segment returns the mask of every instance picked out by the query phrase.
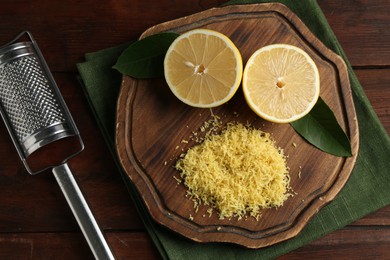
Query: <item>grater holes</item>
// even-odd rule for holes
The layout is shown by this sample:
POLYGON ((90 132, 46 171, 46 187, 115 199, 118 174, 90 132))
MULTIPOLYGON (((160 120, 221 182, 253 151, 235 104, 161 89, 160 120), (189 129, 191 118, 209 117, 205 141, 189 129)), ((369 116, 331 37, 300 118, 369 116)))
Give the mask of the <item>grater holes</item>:
POLYGON ((61 122, 65 122, 64 112, 60 109, 58 102, 48 81, 42 71, 38 60, 33 56, 26 56, 9 63, 4 66, 0 67, 0 100, 6 113, 17 136, 20 141, 40 129, 55 123, 61 122))

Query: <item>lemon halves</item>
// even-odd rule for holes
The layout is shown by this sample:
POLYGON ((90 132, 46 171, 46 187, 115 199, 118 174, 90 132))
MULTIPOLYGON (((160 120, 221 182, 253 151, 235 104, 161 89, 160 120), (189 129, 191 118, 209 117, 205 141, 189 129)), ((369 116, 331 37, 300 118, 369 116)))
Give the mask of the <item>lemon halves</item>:
POLYGON ((231 99, 241 83, 243 67, 241 55, 239 51, 232 41, 226 36, 216 31, 205 29, 196 29, 184 33, 174 40, 167 52, 164 61, 164 71, 166 82, 175 96, 183 102, 191 106, 196 107, 209 108, 218 106, 226 102, 231 99))
POLYGON ((259 116, 269 121, 279 123, 286 123, 294 121, 308 114, 318 100, 320 89, 320 80, 318 70, 314 62, 306 52, 299 48, 291 45, 283 44, 272 44, 259 49, 250 57, 244 70, 242 83, 244 95, 247 102, 251 109, 259 116))

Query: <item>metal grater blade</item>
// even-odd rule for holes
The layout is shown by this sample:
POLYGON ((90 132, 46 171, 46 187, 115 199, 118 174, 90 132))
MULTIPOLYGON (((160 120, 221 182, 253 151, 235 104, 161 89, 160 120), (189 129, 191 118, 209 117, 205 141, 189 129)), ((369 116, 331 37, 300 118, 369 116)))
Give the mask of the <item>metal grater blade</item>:
MULTIPOLYGON (((0 99, 1 113, 20 156, 26 167, 29 172, 33 172, 26 162, 27 158, 33 153, 42 147, 55 141, 72 136, 79 136, 78 131, 47 66, 38 48, 31 42, 15 42, 0 49, 0 99)), ((79 137, 81 145, 83 147, 81 139, 79 137)))

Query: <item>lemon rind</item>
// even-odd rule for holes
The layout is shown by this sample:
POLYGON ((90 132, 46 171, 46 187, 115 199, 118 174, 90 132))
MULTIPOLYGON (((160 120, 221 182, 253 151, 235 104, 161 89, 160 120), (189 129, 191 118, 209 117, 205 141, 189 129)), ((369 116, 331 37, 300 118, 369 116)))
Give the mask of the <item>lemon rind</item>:
POLYGON ((241 83, 243 72, 243 64, 241 54, 236 45, 232 42, 230 38, 223 34, 219 32, 208 29, 199 28, 201 29, 195 29, 184 33, 177 37, 167 50, 164 60, 164 73, 165 79, 169 87, 174 95, 180 100, 184 103, 193 107, 204 108, 211 108, 219 106, 229 101, 234 95, 237 91, 241 83), (173 83, 170 81, 170 77, 168 74, 167 65, 169 54, 174 50, 176 45, 179 41, 192 35, 198 33, 208 35, 212 35, 222 39, 231 50, 232 50, 234 55, 237 62, 236 67, 236 73, 237 71, 236 79, 230 91, 226 96, 226 97, 215 102, 207 104, 197 103, 192 102, 178 94, 173 83))
POLYGON ((315 63, 308 53, 296 46, 287 44, 272 44, 261 48, 254 52, 248 60, 243 72, 242 89, 243 87, 244 96, 247 103, 254 113, 264 119, 271 122, 278 123, 290 123, 299 119, 303 117, 309 113, 315 105, 320 95, 320 77, 318 69, 315 63), (262 52, 267 51, 275 48, 279 48, 292 49, 302 54, 306 59, 312 66, 316 75, 316 83, 315 81, 316 90, 312 100, 304 111, 289 118, 278 118, 270 115, 260 110, 250 97, 246 83, 248 78, 247 74, 250 67, 253 63, 253 61, 258 54, 262 52))

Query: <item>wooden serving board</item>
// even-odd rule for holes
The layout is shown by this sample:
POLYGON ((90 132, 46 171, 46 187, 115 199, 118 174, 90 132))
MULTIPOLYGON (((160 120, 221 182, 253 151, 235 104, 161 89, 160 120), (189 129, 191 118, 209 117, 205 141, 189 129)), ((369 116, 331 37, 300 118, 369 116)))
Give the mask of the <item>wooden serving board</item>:
POLYGON ((232 6, 211 9, 203 12, 155 26, 146 31, 141 38, 164 31, 173 31, 181 33, 196 28, 207 28, 224 33, 235 43, 242 55, 244 64, 255 50, 263 46, 275 43, 288 43, 302 48, 313 58, 320 72, 321 84, 320 95, 334 112, 340 124, 349 137, 352 145, 353 156, 348 158, 332 156, 317 149, 309 144, 298 135, 289 124, 276 124, 264 121, 253 113, 248 107, 240 89, 229 103, 211 110, 221 118, 224 124, 231 121, 247 123, 270 133, 279 147, 283 148, 288 157, 287 165, 290 169, 291 185, 296 194, 288 199, 281 208, 263 210, 261 218, 257 220, 250 217, 242 220, 232 219, 219 220, 216 212, 210 216, 203 205, 196 213, 192 201, 186 197, 186 189, 183 184, 178 184, 174 177, 179 178, 179 172, 172 168, 181 153, 197 143, 189 138, 194 132, 203 133, 199 130, 205 121, 211 119, 211 111, 207 109, 196 109, 181 103, 170 91, 163 78, 150 80, 137 80, 124 75, 117 107, 116 146, 121 163, 128 176, 136 186, 153 219, 157 222, 186 237, 199 242, 227 242, 239 244, 251 248, 258 248, 268 246, 296 236, 316 213, 339 193, 349 177, 354 165, 358 151, 358 128, 346 65, 341 58, 324 46, 288 8, 280 4, 257 4, 232 6), (183 138, 190 143, 182 143, 183 138))

